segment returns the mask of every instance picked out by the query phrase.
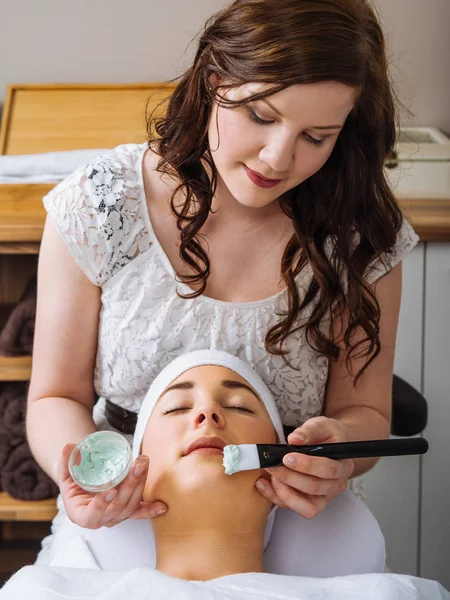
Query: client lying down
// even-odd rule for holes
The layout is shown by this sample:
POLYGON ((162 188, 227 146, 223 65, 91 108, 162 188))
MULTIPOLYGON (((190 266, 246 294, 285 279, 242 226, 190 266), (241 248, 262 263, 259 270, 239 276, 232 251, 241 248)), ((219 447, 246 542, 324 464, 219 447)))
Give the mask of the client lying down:
MULTIPOLYGON (((75 598, 122 599, 126 596, 134 599, 193 598, 223 599, 276 598, 288 599, 357 598, 384 600, 405 598, 450 599, 450 595, 435 582, 399 575, 373 574, 326 578, 297 577, 264 573, 264 546, 269 536, 276 509, 255 489, 254 484, 262 471, 242 471, 230 477, 224 473, 222 449, 228 444, 285 442, 281 422, 269 391, 259 377, 241 360, 221 352, 199 351, 176 360, 156 378, 142 405, 134 439, 133 455, 148 454, 151 464, 144 494, 145 499, 159 498, 168 504, 168 512, 153 522, 157 569, 138 568, 127 571, 109 571, 96 569, 95 557, 90 553, 89 543, 81 538, 72 542, 59 566, 46 567, 32 566, 23 568, 12 577, 0 593, 2 599, 31 597, 35 600, 65 597, 75 598), (70 550, 74 551, 74 564, 83 564, 91 569, 70 569, 70 550)), ((118 544, 114 549, 120 556, 122 549, 118 544)))

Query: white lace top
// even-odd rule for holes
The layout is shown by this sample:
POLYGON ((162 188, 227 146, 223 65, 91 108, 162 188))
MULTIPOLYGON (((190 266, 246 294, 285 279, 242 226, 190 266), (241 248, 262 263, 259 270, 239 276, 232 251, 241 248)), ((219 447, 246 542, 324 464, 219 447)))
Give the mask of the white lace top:
MULTIPOLYGON (((189 292, 187 285, 176 282, 174 270, 156 237, 149 216, 143 187, 142 160, 147 145, 128 144, 120 146, 80 169, 55 187, 44 199, 44 205, 76 262, 91 281, 102 288, 102 299, 95 376, 95 389, 100 398, 95 410, 95 419, 100 429, 109 427, 103 416, 104 398, 130 410, 138 411, 148 388, 159 371, 178 355, 197 349, 213 348, 228 351, 249 362, 257 371, 274 394, 284 424, 297 426, 322 412, 328 372, 328 360, 308 347, 303 330, 288 338, 286 345, 293 368, 285 364, 281 357, 271 355, 265 350, 264 342, 268 329, 278 322, 277 311, 285 307, 287 293, 283 291, 267 299, 246 303, 229 303, 202 296, 192 299, 182 299, 176 291, 189 292)), ((400 232, 395 250, 385 261, 378 261, 372 266, 368 279, 372 282, 392 268, 419 240, 406 221, 400 232)), ((298 283, 302 295, 308 287, 312 272, 306 268, 299 276, 298 283)))

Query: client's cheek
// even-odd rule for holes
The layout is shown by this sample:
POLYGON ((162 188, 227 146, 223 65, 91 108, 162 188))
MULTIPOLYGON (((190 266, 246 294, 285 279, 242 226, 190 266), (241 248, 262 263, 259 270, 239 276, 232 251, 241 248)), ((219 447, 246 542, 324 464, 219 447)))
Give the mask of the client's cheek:
POLYGON ((150 473, 150 470, 149 470, 144 489, 143 494, 143 500, 146 501, 154 501, 155 481, 154 474, 150 473))
POLYGON ((154 501, 159 500, 167 502, 167 498, 171 493, 179 476, 177 473, 177 466, 170 456, 162 458, 160 457, 156 460, 150 460, 149 468, 142 498, 146 501, 154 501))

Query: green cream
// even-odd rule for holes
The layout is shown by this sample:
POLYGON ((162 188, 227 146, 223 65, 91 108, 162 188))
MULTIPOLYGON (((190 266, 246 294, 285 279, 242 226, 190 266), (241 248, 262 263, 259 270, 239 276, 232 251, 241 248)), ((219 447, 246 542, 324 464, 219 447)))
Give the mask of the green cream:
POLYGON ((240 452, 238 446, 234 445, 226 445, 223 450, 223 465, 225 468, 225 473, 229 475, 233 474, 237 471, 239 464, 240 452))
POLYGON ((86 437, 78 446, 79 458, 79 464, 72 464, 70 469, 73 478, 79 486, 90 491, 97 491, 96 488, 113 487, 123 480, 129 470, 131 454, 131 450, 125 438, 119 434, 104 431, 92 434, 86 437))

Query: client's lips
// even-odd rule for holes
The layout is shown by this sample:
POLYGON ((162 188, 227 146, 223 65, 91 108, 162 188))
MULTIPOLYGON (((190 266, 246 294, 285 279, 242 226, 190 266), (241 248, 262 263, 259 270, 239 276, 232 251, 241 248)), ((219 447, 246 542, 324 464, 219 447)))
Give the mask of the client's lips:
POLYGON ((220 438, 216 437, 201 437, 188 446, 183 456, 185 456, 197 450, 204 449, 213 449, 220 450, 220 452, 223 452, 223 448, 228 444, 220 438))

